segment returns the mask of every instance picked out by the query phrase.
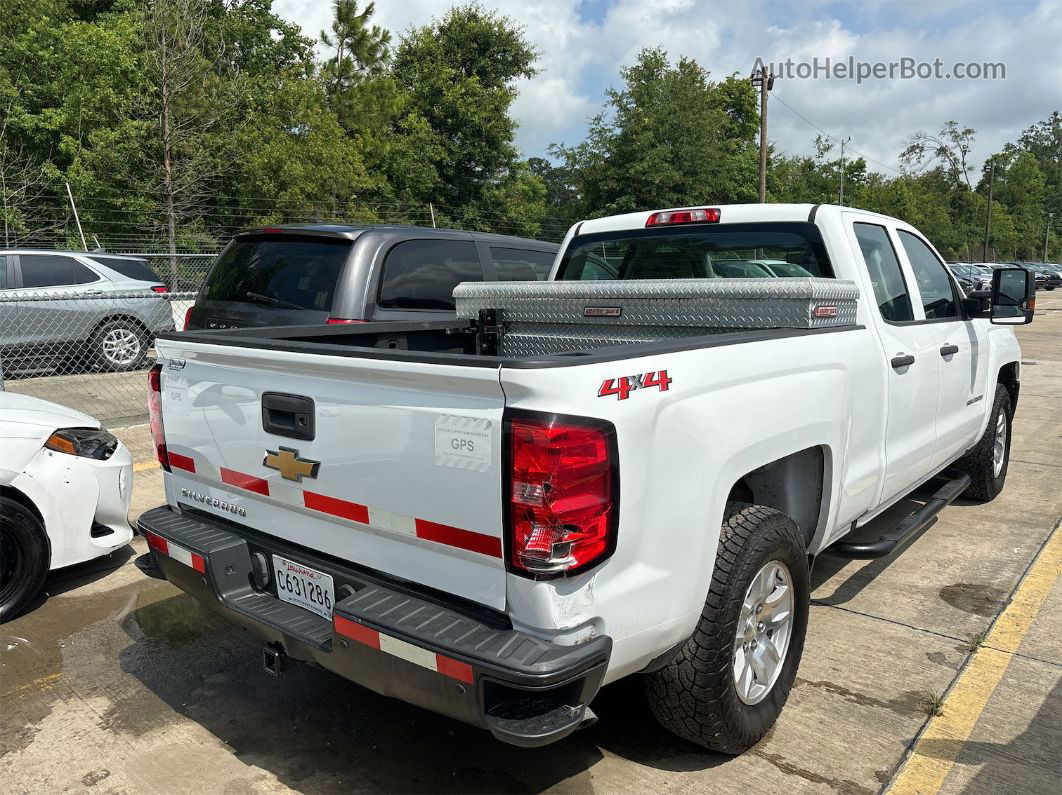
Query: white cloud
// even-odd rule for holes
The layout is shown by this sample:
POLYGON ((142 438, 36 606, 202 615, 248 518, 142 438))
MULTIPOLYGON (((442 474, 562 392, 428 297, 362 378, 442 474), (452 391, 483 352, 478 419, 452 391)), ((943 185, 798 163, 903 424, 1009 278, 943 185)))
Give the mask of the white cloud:
MULTIPOLYGON (((1058 58, 1062 27, 1062 0, 1043 0, 1039 3, 942 1, 921 4, 882 0, 857 4, 832 4, 822 0, 782 6, 769 0, 710 4, 701 0, 615 0, 596 21, 579 17, 577 0, 488 0, 483 4, 516 19, 540 54, 538 77, 522 82, 512 113, 520 125, 517 144, 528 155, 541 155, 552 141, 578 142, 585 130, 586 120, 600 108, 606 87, 618 84, 620 67, 630 63, 642 47, 662 45, 672 56, 692 56, 718 78, 734 72, 746 75, 758 56, 768 60, 853 57, 863 61, 893 61, 905 56, 928 61, 939 57, 948 69, 956 61, 1004 61, 1008 78, 996 81, 918 80, 893 81, 777 80, 774 92, 831 135, 852 136, 852 148, 893 167, 905 139, 917 130, 934 131, 950 118, 977 130, 976 162, 1018 135, 1021 130, 1062 106, 1062 59, 1058 58)), ((442 0, 409 0, 377 3, 376 21, 396 34, 445 13, 451 4, 442 0)), ((785 152, 810 153, 817 131, 775 101, 769 112, 771 142, 785 152)), ((314 36, 331 21, 331 4, 310 0, 275 0, 275 10, 314 36)))

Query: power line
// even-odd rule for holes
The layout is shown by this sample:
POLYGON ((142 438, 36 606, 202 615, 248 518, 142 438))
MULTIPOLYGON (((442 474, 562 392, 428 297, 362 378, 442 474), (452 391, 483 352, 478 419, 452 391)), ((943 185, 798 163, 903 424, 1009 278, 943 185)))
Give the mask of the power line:
MULTIPOLYGON (((842 139, 828 132, 817 125, 805 116, 775 93, 774 97, 784 106, 809 125, 827 137, 840 144, 842 139)), ((849 151, 853 152, 868 161, 898 174, 902 175, 902 171, 886 164, 880 162, 849 146, 848 147, 849 151)))

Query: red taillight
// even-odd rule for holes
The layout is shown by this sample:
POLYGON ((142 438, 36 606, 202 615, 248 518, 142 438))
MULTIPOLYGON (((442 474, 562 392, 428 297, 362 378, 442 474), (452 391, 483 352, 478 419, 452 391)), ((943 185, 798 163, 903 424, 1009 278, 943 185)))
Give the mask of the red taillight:
POLYGON ((182 330, 188 330, 190 325, 192 314, 194 309, 194 305, 186 310, 184 321, 184 325, 182 330))
POLYGON ((589 420, 543 417, 515 417, 510 424, 510 445, 511 467, 508 565, 512 571, 532 576, 565 576, 583 571, 607 558, 615 548, 618 502, 614 429, 610 424, 589 420))
POLYGON ((150 531, 145 531, 145 537, 149 548, 160 554, 169 556, 168 543, 165 539, 150 531))
POLYGON ((720 210, 716 208, 696 208, 680 210, 661 211, 652 214, 646 222, 645 227, 655 226, 674 225, 696 223, 715 223, 720 221, 720 210))
POLYGON ((163 469, 170 472, 170 467, 168 457, 163 425, 161 401, 161 365, 156 364, 148 372, 149 390, 148 398, 149 418, 149 425, 158 460, 163 469))
POLYGON ((156 285, 151 287, 151 289, 154 293, 161 294, 165 294, 169 292, 169 288, 165 286, 161 285, 156 285))
POLYGON ((368 321, 360 319, 353 319, 334 317, 328 317, 326 320, 326 324, 331 325, 367 323, 368 321))

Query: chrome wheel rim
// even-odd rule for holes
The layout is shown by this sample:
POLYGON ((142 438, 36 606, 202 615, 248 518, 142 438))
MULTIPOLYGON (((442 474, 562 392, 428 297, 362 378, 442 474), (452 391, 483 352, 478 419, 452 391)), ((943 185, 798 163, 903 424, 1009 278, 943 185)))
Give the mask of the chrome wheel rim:
POLYGON ((739 616, 733 651, 733 675, 738 697, 743 703, 751 705, 759 703, 770 693, 783 668, 791 638, 794 601, 792 576, 785 564, 776 559, 765 564, 754 577, 745 595, 739 616))
POLYGON ((1005 412, 1001 410, 997 416, 996 428, 993 449, 993 465, 994 477, 999 477, 1002 471, 1004 462, 1006 448, 1007 434, 1007 429, 1005 412))
POLYGON ((102 340, 102 348, 103 354, 107 360, 116 365, 128 365, 136 361, 140 354, 140 342, 136 333, 128 328, 117 328, 107 331, 102 340))

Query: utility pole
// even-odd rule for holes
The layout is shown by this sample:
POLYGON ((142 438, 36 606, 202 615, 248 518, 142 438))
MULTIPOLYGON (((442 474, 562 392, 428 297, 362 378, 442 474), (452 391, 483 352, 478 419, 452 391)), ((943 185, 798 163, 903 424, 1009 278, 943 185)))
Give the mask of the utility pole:
POLYGON ((760 89, 760 130, 759 153, 759 203, 765 203, 766 199, 767 140, 767 103, 768 93, 773 87, 774 77, 764 65, 758 72, 753 72, 750 79, 753 85, 760 89))
POLYGON ((1048 213, 1047 223, 1045 229, 1045 238, 1043 260, 1046 264, 1048 253, 1048 247, 1051 223, 1054 216, 1054 212, 1048 213))
POLYGON ((845 167, 844 150, 847 143, 851 140, 851 136, 849 136, 845 139, 841 140, 840 145, 841 149, 840 154, 840 177, 839 200, 839 205, 844 206, 844 185, 845 167))
POLYGON ((989 183, 988 204, 985 229, 985 236, 982 259, 982 262, 988 262, 987 257, 991 228, 991 216, 993 196, 994 170, 995 162, 993 159, 990 166, 990 176, 989 183))
POLYGON ((87 252, 87 243, 82 228, 70 186, 67 181, 66 188, 71 206, 75 219, 82 244, 82 250, 87 252))
POLYGON ((429 202, 429 208, 431 219, 433 229, 436 228, 436 223, 433 205, 433 203, 429 202))

